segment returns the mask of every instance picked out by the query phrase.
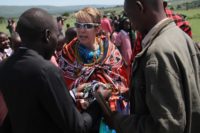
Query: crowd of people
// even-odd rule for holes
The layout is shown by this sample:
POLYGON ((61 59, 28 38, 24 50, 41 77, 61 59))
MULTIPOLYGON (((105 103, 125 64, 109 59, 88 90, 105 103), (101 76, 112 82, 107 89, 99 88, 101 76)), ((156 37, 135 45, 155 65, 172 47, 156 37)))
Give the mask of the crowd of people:
POLYGON ((63 29, 65 19, 59 16, 56 19, 45 10, 38 8, 31 8, 24 12, 20 17, 17 23, 13 20, 9 18, 7 28, 10 32, 10 36, 3 32, 0 32, 0 133, 41 133, 45 132, 50 133, 197 133, 200 129, 199 125, 200 119, 200 52, 198 43, 194 43, 192 39, 192 31, 188 21, 178 14, 167 8, 167 0, 125 0, 123 14, 118 16, 112 16, 102 15, 98 9, 91 7, 86 7, 75 13, 75 17, 76 21, 73 28, 68 25, 66 32, 63 29), (97 93, 107 102, 101 101, 95 97, 97 93), (108 105, 109 113, 103 105, 104 104, 108 105))

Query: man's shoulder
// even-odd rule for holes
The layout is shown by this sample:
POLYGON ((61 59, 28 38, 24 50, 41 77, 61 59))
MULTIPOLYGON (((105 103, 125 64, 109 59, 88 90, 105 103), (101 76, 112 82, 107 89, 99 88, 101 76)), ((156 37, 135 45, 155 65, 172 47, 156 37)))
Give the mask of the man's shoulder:
POLYGON ((49 68, 50 69, 55 69, 53 64, 48 60, 46 60, 41 56, 39 54, 32 50, 28 50, 27 52, 26 48, 24 51, 23 49, 20 51, 15 53, 4 61, 1 65, 0 69, 6 73, 10 73, 12 71, 16 73, 21 73, 21 75, 34 75, 41 74, 42 70, 45 69, 49 68))
POLYGON ((46 67, 50 65, 49 61, 44 59, 43 57, 33 50, 27 50, 27 52, 23 54, 23 51, 20 51, 22 52, 12 56, 16 56, 14 57, 19 58, 17 61, 18 63, 27 67, 27 68, 31 67, 29 68, 36 69, 41 69, 42 67, 46 67))
POLYGON ((151 48, 151 49, 155 49, 153 50, 154 52, 156 51, 160 53, 165 52, 173 51, 177 51, 177 49, 183 49, 187 44, 188 43, 192 43, 192 41, 190 37, 186 35, 186 33, 184 32, 174 24, 171 24, 169 25, 162 30, 160 34, 156 37, 152 43, 151 48))
POLYGON ((183 36, 183 32, 179 27, 178 28, 174 22, 172 22, 170 23, 161 29, 161 30, 157 35, 155 38, 156 42, 157 41, 161 40, 162 42, 162 38, 163 40, 164 38, 163 43, 167 42, 167 40, 171 40, 170 39, 178 37, 183 36))
POLYGON ((41 74, 43 74, 47 72, 58 72, 58 68, 49 60, 47 60, 43 58, 35 58, 35 59, 31 61, 31 64, 36 68, 32 68, 35 69, 36 73, 41 74))

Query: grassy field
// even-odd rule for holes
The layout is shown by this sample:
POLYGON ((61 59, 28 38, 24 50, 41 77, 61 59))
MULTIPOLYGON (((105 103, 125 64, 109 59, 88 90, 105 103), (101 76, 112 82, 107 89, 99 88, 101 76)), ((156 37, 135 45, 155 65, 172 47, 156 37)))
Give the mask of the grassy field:
POLYGON ((187 20, 188 20, 192 28, 193 36, 193 40, 196 41, 200 42, 200 8, 196 9, 184 10, 177 10, 176 12, 183 14, 187 16, 187 20))
MULTIPOLYGON (((183 14, 187 16, 187 20, 188 20, 192 28, 193 36, 193 40, 199 42, 200 42, 200 8, 198 9, 182 10, 176 10, 175 12, 183 14)), ((123 8, 121 7, 118 7, 114 8, 102 9, 102 12, 114 12, 116 14, 120 14, 123 10, 123 8)), ((74 26, 75 19, 73 14, 70 14, 70 15, 66 21, 65 22, 65 27, 66 29, 66 24, 70 24, 70 26, 74 26)), ((9 33, 7 29, 6 30, 7 23, 6 21, 2 23, 0 23, 0 31, 2 31, 8 33, 9 33)))
POLYGON ((7 23, 5 22, 1 23, 0 24, 0 31, 3 32, 9 33, 7 29, 6 30, 7 23))
MULTIPOLYGON (((0 32, 4 32, 8 34, 9 36, 9 32, 8 29, 6 28, 7 26, 7 20, 4 20, 4 21, 0 23, 0 32)), ((16 21, 17 21, 17 19, 13 19, 16 21)))

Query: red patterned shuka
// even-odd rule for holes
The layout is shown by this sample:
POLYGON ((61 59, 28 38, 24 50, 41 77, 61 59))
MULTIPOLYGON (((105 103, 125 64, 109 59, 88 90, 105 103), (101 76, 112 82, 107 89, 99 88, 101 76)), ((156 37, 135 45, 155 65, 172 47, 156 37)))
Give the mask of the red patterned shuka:
POLYGON ((63 47, 62 55, 58 62, 64 74, 64 76, 68 89, 72 89, 83 83, 92 83, 94 80, 107 85, 108 83, 111 88, 106 88, 108 89, 112 89, 112 94, 109 101, 111 109, 114 111, 119 109, 118 108, 119 99, 123 106, 121 104, 120 106, 122 110, 126 105, 126 102, 125 102, 119 98, 121 98, 120 94, 125 93, 128 91, 128 79, 127 73, 124 62, 120 53, 116 47, 110 41, 103 37, 101 37, 100 45, 101 53, 100 57, 97 60, 90 64, 84 64, 81 60, 78 54, 77 49, 78 45, 80 45, 78 39, 77 41, 77 37, 68 44, 63 47))
POLYGON ((167 8, 165 8, 165 12, 168 18, 171 18, 173 21, 174 19, 174 21, 179 28, 180 28, 192 38, 192 33, 191 28, 188 21, 186 21, 183 17, 178 14, 175 13, 171 10, 167 8))
MULTIPOLYGON (((178 14, 175 13, 171 10, 167 8, 165 8, 165 12, 167 17, 173 20, 180 29, 181 29, 192 38, 192 33, 191 28, 188 21, 186 21, 183 17, 178 14)), ((134 44, 132 60, 133 61, 135 57, 142 49, 141 43, 143 38, 141 34, 142 33, 137 32, 136 40, 135 40, 134 44)))

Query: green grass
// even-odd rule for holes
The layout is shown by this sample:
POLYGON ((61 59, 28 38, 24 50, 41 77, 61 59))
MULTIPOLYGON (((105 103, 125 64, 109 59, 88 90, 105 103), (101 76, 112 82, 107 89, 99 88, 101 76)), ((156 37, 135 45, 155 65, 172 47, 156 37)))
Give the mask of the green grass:
MULTIPOLYGON (((191 26, 193 35, 193 40, 199 42, 200 42, 200 16, 199 18, 200 14, 200 8, 196 9, 184 10, 177 10, 174 12, 180 13, 186 15, 189 22, 191 26), (198 16, 196 17, 194 19, 194 16, 198 16)), ((74 25, 75 20, 74 15, 75 14, 70 14, 70 15, 66 21, 65 22, 64 29, 66 29, 66 24, 69 23, 72 28, 74 25)), ((114 8, 103 9, 100 11, 105 12, 113 11, 117 14, 120 14, 123 10, 123 8, 121 7, 118 7, 114 8)), ((9 34, 9 32, 6 28, 7 24, 6 20, 4 23, 0 23, 0 31, 5 32, 9 34)))
MULTIPOLYGON (((0 23, 0 32, 4 32, 8 34, 9 35, 10 34, 8 29, 6 28, 8 23, 7 24, 7 20, 4 20, 4 21, 0 23)), ((17 22, 17 20, 18 19, 14 18, 14 21, 17 22)))
POLYGON ((194 41, 200 42, 200 19, 192 19, 188 22, 190 22, 192 28, 193 38, 194 41))
POLYGON ((195 9, 183 10, 179 10, 175 11, 175 12, 184 14, 188 16, 189 17, 191 17, 195 15, 195 14, 199 14, 200 12, 200 8, 195 9))
POLYGON ((0 23, 0 32, 4 32, 8 34, 9 34, 9 32, 7 28, 6 29, 7 25, 7 22, 2 22, 4 23, 0 23))
POLYGON ((70 24, 70 27, 74 27, 75 20, 74 15, 75 14, 71 14, 68 18, 69 19, 65 20, 64 24, 64 28, 66 31, 66 24, 70 24))
POLYGON ((193 18, 196 16, 200 16, 200 8, 196 9, 184 10, 178 10, 174 12, 180 13, 186 15, 188 19, 187 19, 189 22, 191 26, 193 35, 193 40, 197 42, 200 42, 200 17, 193 18))

